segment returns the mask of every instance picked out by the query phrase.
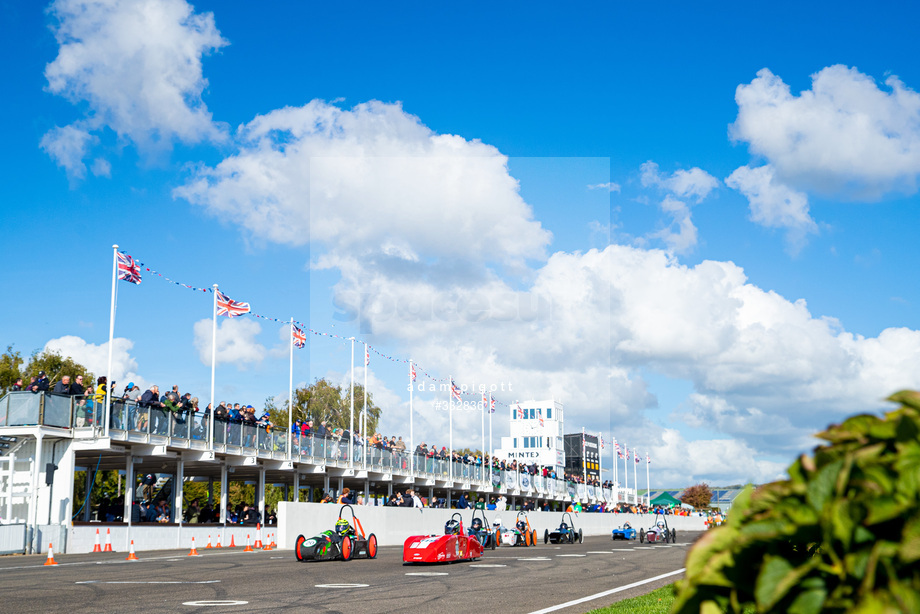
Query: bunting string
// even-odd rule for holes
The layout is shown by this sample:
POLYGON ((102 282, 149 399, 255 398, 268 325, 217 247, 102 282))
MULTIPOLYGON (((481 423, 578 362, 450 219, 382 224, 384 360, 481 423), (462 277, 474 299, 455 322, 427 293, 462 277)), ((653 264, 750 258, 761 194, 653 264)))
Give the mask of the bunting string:
MULTIPOLYGON (((194 291, 213 292, 213 287, 199 287, 174 280, 167 276, 149 267, 135 258, 134 262, 144 271, 171 284, 194 291)), ((299 326, 305 331, 315 335, 345 341, 350 341, 351 337, 342 336, 334 333, 312 329, 307 324, 294 319, 294 324, 299 326)), ((409 359, 404 359, 386 354, 368 343, 368 349, 380 357, 395 363, 408 363, 409 359)), ((416 362, 416 368, 419 373, 435 383, 450 385, 447 378, 439 378, 432 375, 423 369, 416 362)), ((280 319, 260 314, 251 311, 247 314, 260 319, 290 326, 290 319, 280 319)), ((471 397, 475 397, 477 392, 460 390, 461 394, 471 397)), ((511 406, 493 398, 495 404, 507 407, 511 406)), ((124 250, 118 250, 123 254, 128 255, 124 250)), ((364 342, 356 339, 356 342, 364 342)))

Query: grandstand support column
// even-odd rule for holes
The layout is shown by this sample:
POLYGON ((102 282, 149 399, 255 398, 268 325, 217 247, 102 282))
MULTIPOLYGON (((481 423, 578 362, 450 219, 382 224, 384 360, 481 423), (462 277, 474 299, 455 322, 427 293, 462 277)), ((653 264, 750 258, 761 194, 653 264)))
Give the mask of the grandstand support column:
POLYGON ((323 491, 320 495, 324 496, 330 492, 330 479, 328 474, 324 474, 323 479, 323 491))
POLYGON ((387 501, 389 501, 389 497, 391 497, 393 493, 393 488, 392 481, 391 481, 387 483, 387 501))
MULTIPOLYGON (((93 471, 87 466, 85 474, 85 486, 84 493, 86 493, 86 499, 88 500, 90 496, 92 485, 93 471)), ((88 523, 91 519, 91 505, 83 504, 83 521, 88 523)))
MULTIPOLYGON (((40 546, 37 533, 37 528, 38 508, 37 501, 39 484, 40 464, 42 452, 42 441, 43 435, 40 428, 36 436, 35 451, 31 464, 31 493, 28 513, 29 547, 29 553, 31 554, 37 551, 36 546, 40 546)), ((86 499, 89 499, 89 491, 87 491, 86 499)), ((12 494, 12 482, 10 485, 10 491, 12 494)))
POLYGON ((259 516, 262 523, 264 524, 265 520, 265 494, 266 472, 264 465, 259 467, 259 480, 257 493, 259 516))
POLYGON ((370 496, 370 483, 368 479, 365 479, 364 484, 364 494, 365 492, 364 501, 364 505, 368 505, 368 503, 370 496))
POLYGON ((221 464, 220 501, 219 505, 220 513, 220 524, 226 524, 227 520, 228 490, 228 470, 226 460, 222 460, 221 464))
POLYGON ((214 508, 214 500, 213 491, 214 481, 213 477, 209 477, 208 482, 208 503, 214 508))
POLYGON ((295 469, 293 479, 293 497, 291 500, 294 502, 300 502, 300 490, 301 492, 300 483, 300 475, 299 470, 295 469))
POLYGON ((452 492, 450 488, 448 487, 446 491, 446 508, 450 510, 452 503, 452 492))
POLYGON ((338 480, 337 489, 337 493, 336 498, 338 498, 342 493, 344 486, 344 477, 339 477, 338 480))
POLYGON ((126 534, 126 540, 125 549, 128 549, 132 523, 134 499, 136 488, 133 457, 130 451, 126 455, 125 480, 125 500, 123 517, 127 523, 128 527, 126 534))
POLYGON ((183 517, 184 483, 184 461, 181 457, 177 460, 176 467, 176 473, 174 483, 174 495, 175 499, 174 512, 174 522, 178 523, 177 534, 177 542, 176 547, 181 549, 181 537, 183 517))

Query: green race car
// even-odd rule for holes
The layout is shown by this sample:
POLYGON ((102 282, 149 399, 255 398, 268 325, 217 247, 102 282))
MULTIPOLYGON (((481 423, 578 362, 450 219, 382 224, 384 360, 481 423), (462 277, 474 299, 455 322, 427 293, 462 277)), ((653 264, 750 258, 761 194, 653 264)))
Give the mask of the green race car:
POLYGON ((334 529, 325 531, 310 538, 300 534, 295 542, 295 554, 298 561, 315 561, 338 560, 348 561, 356 557, 375 559, 377 552, 377 537, 372 533, 366 536, 359 520, 355 517, 354 512, 350 505, 343 505, 334 529), (351 512, 354 525, 342 516, 346 508, 351 512))

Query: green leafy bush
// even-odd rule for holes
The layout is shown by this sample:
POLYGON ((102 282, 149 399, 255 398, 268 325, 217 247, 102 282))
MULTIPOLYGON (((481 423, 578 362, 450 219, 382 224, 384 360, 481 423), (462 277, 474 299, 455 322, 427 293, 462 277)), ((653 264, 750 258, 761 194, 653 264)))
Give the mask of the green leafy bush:
POLYGON ((746 490, 735 500, 727 524, 708 532, 688 553, 686 579, 680 582, 672 614, 757 611, 802 614, 824 612, 886 613, 920 612, 920 392, 901 391, 888 399, 902 405, 882 418, 872 415, 857 415, 816 435, 829 443, 816 448, 813 456, 803 455, 788 468, 789 479, 746 490))

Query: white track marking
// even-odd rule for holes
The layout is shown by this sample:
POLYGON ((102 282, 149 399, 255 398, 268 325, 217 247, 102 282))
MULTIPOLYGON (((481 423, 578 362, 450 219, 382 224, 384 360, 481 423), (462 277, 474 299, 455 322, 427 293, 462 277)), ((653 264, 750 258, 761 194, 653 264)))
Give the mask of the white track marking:
POLYGON ((368 584, 352 584, 342 583, 340 584, 325 584, 315 585, 316 588, 329 588, 333 589, 354 588, 359 588, 368 587, 368 584))
POLYGON ((219 580, 202 580, 198 581, 186 580, 82 580, 78 582, 74 582, 74 584, 215 584, 221 581, 219 580))
POLYGON ((408 572, 404 574, 407 576, 421 576, 425 577, 432 576, 445 576, 449 575, 448 572, 408 572))
POLYGON ((502 568, 507 566, 503 564, 472 564, 468 566, 470 567, 491 568, 502 568))
POLYGON ((684 572, 686 568, 681 569, 636 582, 582 598, 533 612, 530 614, 545 614, 588 602, 613 594, 650 583, 655 581, 677 575, 684 572))
POLYGON ((223 606, 246 605, 250 602, 246 601, 230 600, 202 600, 200 601, 195 601, 183 602, 183 605, 198 607, 219 607, 223 606))

